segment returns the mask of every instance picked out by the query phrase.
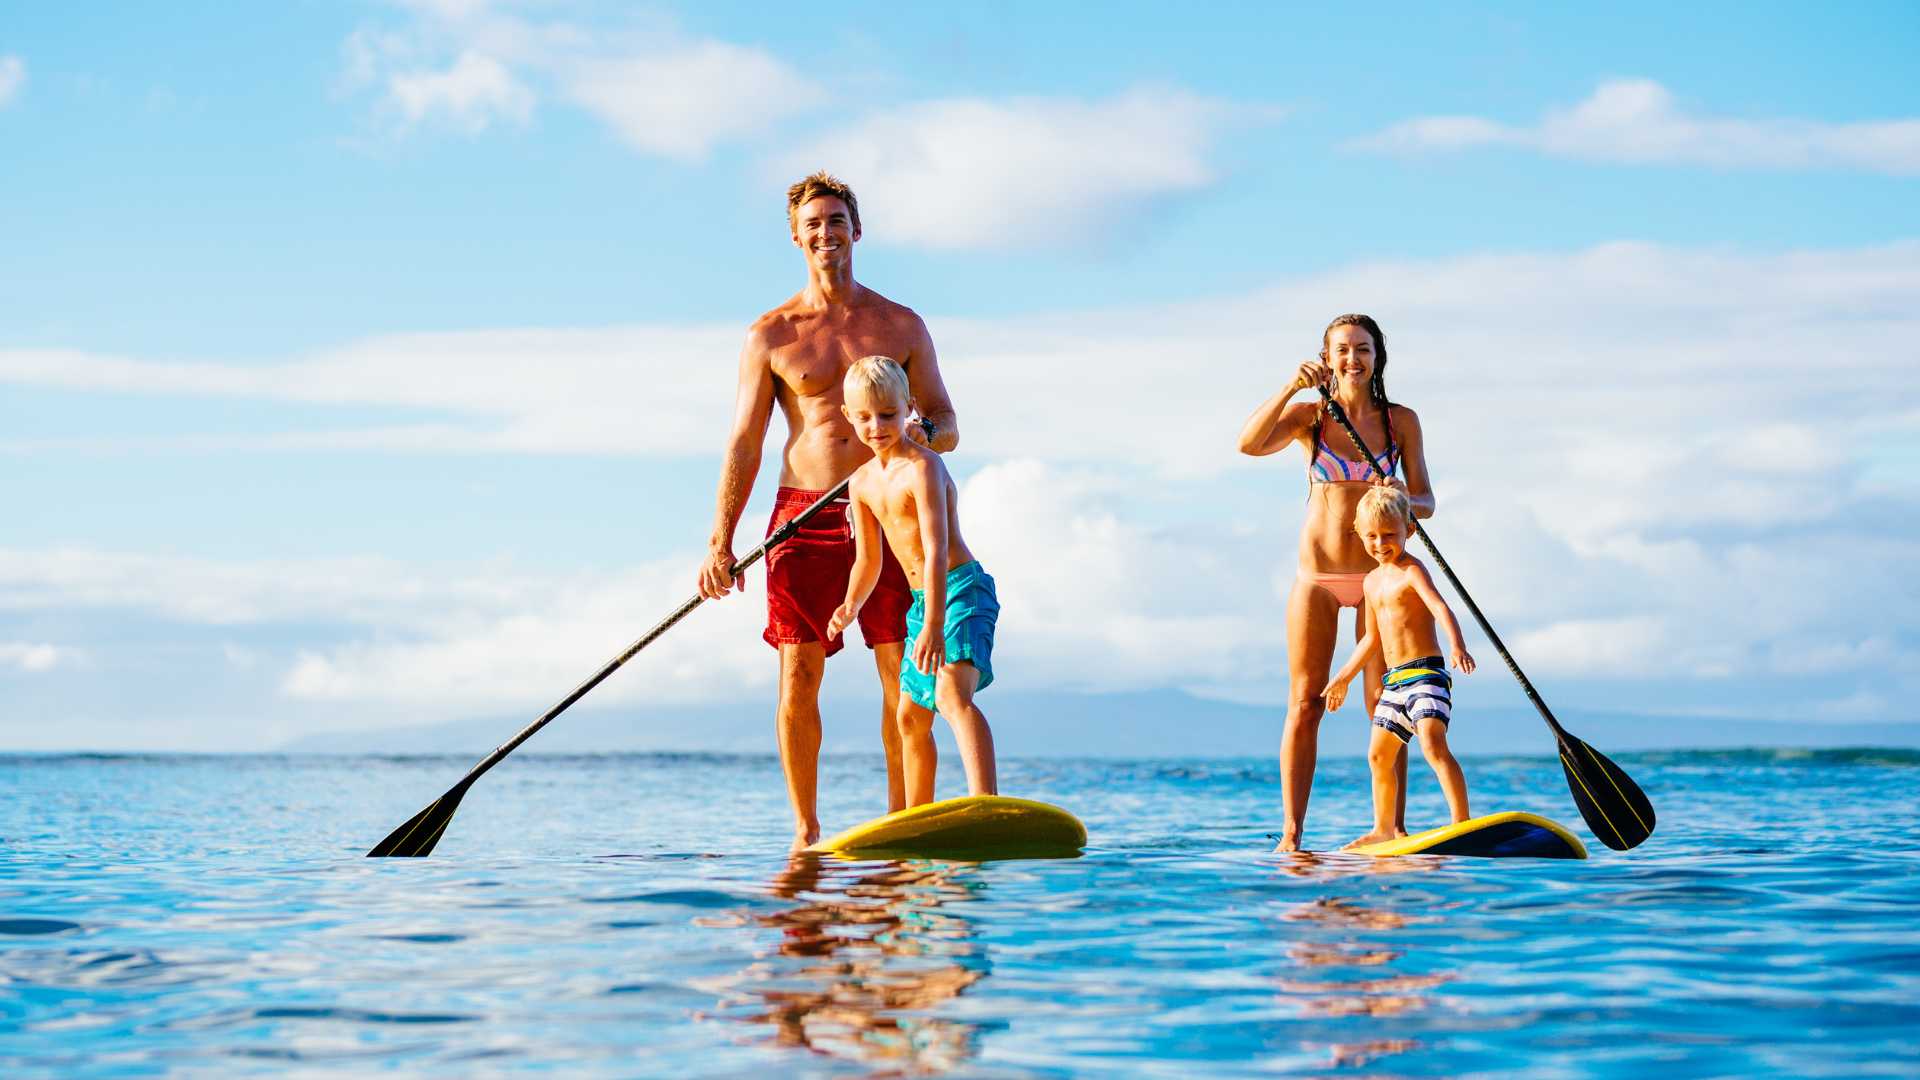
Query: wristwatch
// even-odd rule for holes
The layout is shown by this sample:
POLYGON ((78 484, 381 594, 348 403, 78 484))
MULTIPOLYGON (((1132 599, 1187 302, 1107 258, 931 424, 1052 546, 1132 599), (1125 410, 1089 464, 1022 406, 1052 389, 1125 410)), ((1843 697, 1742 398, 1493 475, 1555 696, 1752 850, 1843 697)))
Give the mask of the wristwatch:
POLYGON ((928 417, 923 416, 916 418, 930 449, 937 430, 936 424, 928 417))

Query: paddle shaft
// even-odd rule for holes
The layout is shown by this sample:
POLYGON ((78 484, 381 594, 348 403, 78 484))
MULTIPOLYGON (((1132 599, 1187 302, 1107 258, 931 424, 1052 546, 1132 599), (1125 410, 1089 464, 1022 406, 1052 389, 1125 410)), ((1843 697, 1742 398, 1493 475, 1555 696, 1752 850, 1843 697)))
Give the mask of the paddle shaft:
MULTIPOLYGON (((477 765, 455 786, 456 790, 469 786, 482 775, 616 671, 640 651, 657 639, 703 603, 705 597, 696 593, 576 688, 548 711, 498 747, 477 765)), ((829 504, 845 495, 852 480, 850 476, 791 519, 784 522, 758 546, 732 566, 729 576, 736 577, 768 554, 771 550, 791 537, 801 526, 829 504)))
MULTIPOLYGON (((1544 701, 1510 654, 1495 631, 1417 519, 1413 519, 1412 524, 1418 536, 1498 653, 1530 701, 1558 738, 1564 741, 1569 735, 1559 724, 1544 701)), ((1352 440, 1371 470, 1384 479, 1388 477, 1380 468, 1365 441, 1355 428, 1339 403, 1321 386, 1321 394, 1331 414, 1352 440)))

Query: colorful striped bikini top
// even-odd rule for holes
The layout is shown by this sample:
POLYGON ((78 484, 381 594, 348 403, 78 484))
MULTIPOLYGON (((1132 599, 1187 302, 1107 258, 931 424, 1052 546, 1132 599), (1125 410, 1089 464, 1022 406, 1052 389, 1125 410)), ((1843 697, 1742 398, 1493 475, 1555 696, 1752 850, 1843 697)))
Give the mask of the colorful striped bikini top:
MULTIPOLYGON (((1311 483, 1364 482, 1372 480, 1375 476, 1365 463, 1346 459, 1335 455, 1322 437, 1317 440, 1317 450, 1308 467, 1308 475, 1311 483)), ((1399 464, 1399 451, 1396 443, 1389 441, 1384 452, 1375 459, 1381 470, 1388 477, 1393 476, 1399 464)))

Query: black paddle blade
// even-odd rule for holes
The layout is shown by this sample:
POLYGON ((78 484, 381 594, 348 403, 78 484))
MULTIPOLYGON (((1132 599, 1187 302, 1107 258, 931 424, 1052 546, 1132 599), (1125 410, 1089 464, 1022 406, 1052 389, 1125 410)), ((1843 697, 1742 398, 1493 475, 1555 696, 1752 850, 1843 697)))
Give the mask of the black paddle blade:
POLYGON ((1628 850, 1644 842, 1655 829, 1655 813, 1650 801, 1633 780, 1612 761, 1577 738, 1561 733, 1560 757, 1573 798, 1589 828, 1602 843, 1614 850, 1628 850))
POLYGON ((424 857, 431 853, 449 823, 466 791, 466 786, 462 785, 450 791, 400 826, 368 852, 368 857, 424 857))

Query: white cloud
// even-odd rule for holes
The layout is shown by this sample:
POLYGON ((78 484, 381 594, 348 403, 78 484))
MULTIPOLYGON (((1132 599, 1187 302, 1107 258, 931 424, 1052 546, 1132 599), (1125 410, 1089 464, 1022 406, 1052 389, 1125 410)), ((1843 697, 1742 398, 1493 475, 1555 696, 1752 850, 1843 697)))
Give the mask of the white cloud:
POLYGON ((783 157, 781 175, 804 173, 827 164, 861 193, 863 222, 874 240, 947 249, 1012 250, 1081 240, 1129 208, 1151 198, 1196 190, 1213 182, 1212 149, 1228 120, 1244 110, 1173 88, 1137 88, 1107 101, 1085 102, 1055 99, 949 100, 920 103, 872 113, 849 128, 783 157))
POLYGON ((497 118, 525 124, 531 114, 535 100, 531 91, 514 77, 505 65, 496 58, 472 51, 463 52, 446 70, 401 73, 391 76, 388 85, 392 99, 410 124, 440 116, 467 133, 478 133, 488 128, 497 118))
POLYGON ((697 326, 403 335, 370 339, 284 363, 267 365, 148 362, 62 350, 0 350, 0 380, 85 390, 219 397, 340 405, 398 406, 443 411, 454 419, 363 429, 289 432, 249 442, 218 438, 189 442, 209 449, 247 445, 287 448, 335 447, 416 451, 624 452, 672 456, 708 452, 732 399, 731 373, 743 330, 697 326), (645 408, 650 422, 635 424, 635 410, 645 408))
POLYGON ((827 99, 821 87, 763 49, 686 36, 671 26, 625 20, 613 26, 583 27, 558 18, 526 19, 493 4, 466 0, 405 3, 411 17, 399 26, 359 28, 345 41, 343 83, 348 90, 375 89, 407 128, 437 117, 470 134, 483 131, 499 118, 525 123, 541 100, 554 99, 578 105, 608 124, 625 142, 646 153, 684 160, 699 160, 718 144, 761 132, 788 116, 815 108, 827 99))
MULTIPOLYGON (((1315 347, 1326 318, 1366 300, 1390 334, 1389 387, 1421 411, 1441 506, 1432 535, 1534 677, 1806 680, 1824 698, 1911 655, 1920 634, 1907 567, 1920 561, 1920 539, 1886 525, 1920 501, 1909 472, 1868 470, 1908 452, 1920 401, 1912 376, 1920 333, 1920 244, 1762 256, 1617 244, 1564 255, 1500 255, 1370 264, 1287 281, 1243 297, 1153 309, 984 320, 931 318, 960 415, 962 465, 981 465, 962 495, 969 539, 1004 585, 1008 678, 1039 686, 1120 680, 1228 693, 1281 670, 1282 613, 1304 493, 1298 453, 1254 461, 1232 452, 1242 420, 1315 347), (1197 531, 1153 495, 1190 489, 1215 503, 1197 531)), ((230 447, 333 445, 424 451, 604 452, 711 460, 728 415, 739 328, 693 326, 395 336, 359 342, 278 365, 162 363, 70 352, 0 350, 0 381, 77 389, 432 410, 438 418, 411 426, 290 432, 230 447)), ((313 648, 284 686, 312 700, 484 694, 543 693, 685 596, 692 552, 606 585, 503 567, 472 571, 363 561, 249 565, 64 550, 0 553, 0 610, 130 607, 217 625, 322 618, 369 628, 346 645, 313 648)), ((767 665, 756 596, 675 633, 700 655, 663 649, 644 677, 663 694, 755 693, 767 665)))
POLYGON ((685 160, 702 159, 714 145, 767 130, 783 118, 815 108, 827 99, 823 88, 765 52, 717 41, 690 42, 679 51, 581 62, 564 72, 567 96, 608 122, 629 144, 649 153, 685 160))
MULTIPOLYGON (((395 633, 391 627, 341 646, 303 650, 284 677, 281 690, 292 699, 410 705, 417 716, 446 717, 477 709, 550 702, 691 595, 699 553, 688 551, 605 579, 548 579, 512 607, 476 607, 453 598, 436 619, 395 633)), ((758 580, 748 596, 705 605, 641 653, 596 693, 596 701, 702 702, 764 695, 775 673, 770 651, 758 637, 765 617, 758 580)))
POLYGON ((0 667, 11 667, 25 673, 37 673, 49 671, 56 667, 76 663, 82 655, 76 650, 44 643, 12 642, 0 641, 0 667))
POLYGON ((961 494, 964 536, 998 584, 1003 606, 996 648, 1007 648, 1031 682, 1092 690, 1237 682, 1251 672, 1272 673, 1284 663, 1272 629, 1271 596, 1246 595, 1244 559, 1257 556, 1261 544, 1255 538, 1194 540, 1114 508, 1128 484, 1122 475, 1063 470, 1029 458, 989 466, 971 477, 961 494))
POLYGON ((1851 169, 1905 176, 1920 174, 1920 119, 1845 123, 1826 123, 1787 119, 1751 120, 1688 114, 1662 84, 1641 78, 1603 82, 1589 98, 1570 108, 1550 110, 1533 126, 1512 126, 1473 116, 1435 116, 1406 121, 1355 142, 1361 148, 1400 153, 1491 146, 1516 146, 1559 157, 1634 164, 1671 163, 1730 168, 1805 169, 1851 169))
POLYGON ((23 60, 16 55, 0 55, 0 108, 8 106, 26 81, 26 68, 23 60))

